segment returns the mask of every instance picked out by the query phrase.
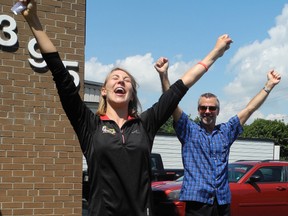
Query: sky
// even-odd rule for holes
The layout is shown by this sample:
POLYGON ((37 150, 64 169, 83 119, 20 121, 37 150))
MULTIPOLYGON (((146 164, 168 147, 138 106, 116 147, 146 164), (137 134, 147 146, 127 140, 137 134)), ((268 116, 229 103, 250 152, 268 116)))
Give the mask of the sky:
POLYGON ((288 123, 288 115, 286 107, 288 103, 288 0, 243 0, 239 1, 223 0, 208 0, 204 1, 188 0, 173 1, 169 0, 87 0, 85 63, 85 80, 103 82, 108 72, 113 68, 117 66, 123 67, 132 73, 139 85, 138 94, 143 111, 153 105, 161 95, 161 84, 158 74, 154 68, 155 63, 160 56, 169 58, 169 77, 171 83, 175 82, 191 67, 207 55, 213 48, 219 36, 223 34, 229 34, 233 41, 228 51, 220 58, 214 64, 204 76, 193 86, 189 90, 179 104, 182 109, 194 119, 197 115, 197 104, 199 96, 203 93, 208 92, 214 93, 220 99, 220 113, 217 119, 217 123, 225 122, 244 108, 248 103, 264 86, 267 80, 267 72, 272 69, 276 70, 282 77, 281 81, 273 90, 265 102, 250 118, 246 124, 252 123, 257 118, 272 120, 277 119, 288 123))

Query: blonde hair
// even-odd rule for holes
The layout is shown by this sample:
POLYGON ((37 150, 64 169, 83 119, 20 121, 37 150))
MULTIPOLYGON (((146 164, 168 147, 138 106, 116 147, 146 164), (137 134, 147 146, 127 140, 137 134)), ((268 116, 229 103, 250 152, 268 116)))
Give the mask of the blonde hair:
MULTIPOLYGON (((141 105, 137 95, 137 91, 138 85, 135 79, 129 72, 124 69, 118 67, 111 70, 106 77, 105 81, 102 87, 102 88, 106 86, 109 76, 115 71, 120 70, 124 72, 130 77, 132 86, 132 96, 133 100, 130 101, 128 107, 128 115, 134 117, 138 117, 138 108, 141 112, 141 105)), ((107 105, 106 96, 102 96, 102 94, 101 94, 98 108, 96 112, 97 115, 105 115, 107 111, 107 105)))

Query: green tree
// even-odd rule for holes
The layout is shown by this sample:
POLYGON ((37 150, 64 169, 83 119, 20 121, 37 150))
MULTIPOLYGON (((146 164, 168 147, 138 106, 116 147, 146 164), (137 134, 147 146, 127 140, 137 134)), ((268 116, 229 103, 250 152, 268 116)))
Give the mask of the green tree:
POLYGON ((201 120, 199 116, 196 116, 194 120, 195 123, 200 123, 201 120))
MULTIPOLYGON (((171 134, 175 134, 175 132, 173 126, 173 117, 171 116, 161 127, 158 132, 161 133, 171 134)), ((201 122, 200 121, 200 118, 197 116, 193 121, 197 123, 201 122)), ((192 121, 191 115, 189 115, 189 117, 192 121)))
POLYGON ((171 134, 175 134, 175 132, 173 126, 173 117, 171 116, 161 127, 158 132, 161 133, 171 134))
POLYGON ((268 138, 274 140, 274 141, 276 145, 280 145, 280 153, 281 159, 288 159, 288 124, 287 126, 284 122, 277 120, 272 120, 256 119, 254 122, 249 125, 244 125, 244 131, 241 137, 250 138, 268 138))

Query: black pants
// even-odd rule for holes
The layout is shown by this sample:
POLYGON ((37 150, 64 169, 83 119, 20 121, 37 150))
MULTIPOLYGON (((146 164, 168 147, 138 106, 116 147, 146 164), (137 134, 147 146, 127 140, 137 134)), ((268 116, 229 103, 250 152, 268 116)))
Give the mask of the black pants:
POLYGON ((218 203, 216 199, 212 205, 204 203, 191 201, 186 201, 186 203, 185 216, 230 216, 230 204, 222 205, 218 205, 218 203))

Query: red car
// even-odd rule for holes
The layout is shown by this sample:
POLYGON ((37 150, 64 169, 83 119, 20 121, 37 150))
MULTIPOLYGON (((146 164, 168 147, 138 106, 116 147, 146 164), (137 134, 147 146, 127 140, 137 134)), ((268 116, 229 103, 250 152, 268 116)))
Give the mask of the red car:
MULTIPOLYGON (((231 216, 281 216, 288 215, 288 161, 274 161, 268 160, 266 161, 239 161, 229 164, 228 174, 229 176, 229 183, 232 195, 231 212, 231 216)), ((179 200, 179 195, 182 184, 183 176, 175 181, 152 182, 152 186, 155 214, 157 216, 185 216, 185 203, 180 201, 179 200)))

